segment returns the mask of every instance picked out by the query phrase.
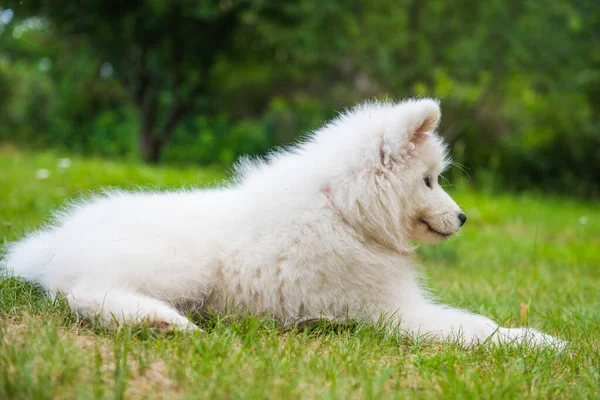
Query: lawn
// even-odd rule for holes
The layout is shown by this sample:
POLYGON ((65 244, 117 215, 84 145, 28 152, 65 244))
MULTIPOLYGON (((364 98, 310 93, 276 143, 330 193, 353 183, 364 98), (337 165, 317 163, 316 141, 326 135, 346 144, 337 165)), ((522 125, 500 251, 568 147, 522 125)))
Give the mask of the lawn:
MULTIPOLYGON (((453 398, 600 398, 600 208, 597 203, 537 195, 488 195, 467 189, 464 183, 450 192, 470 218, 460 235, 443 244, 419 249, 427 284, 441 301, 490 316, 505 325, 516 326, 526 324, 570 341, 564 352, 520 347, 483 347, 467 350, 451 344, 437 344, 384 335, 381 329, 356 323, 350 326, 321 325, 305 330, 280 330, 271 320, 248 317, 239 319, 215 318, 198 321, 207 333, 181 334, 161 334, 146 328, 126 328, 113 333, 76 318, 61 299, 49 301, 38 288, 14 278, 0 278, 0 398, 189 398, 210 399, 263 398, 453 398)), ((12 241, 40 225, 52 209, 79 194, 104 186, 160 188, 214 184, 226 175, 218 169, 153 168, 137 164, 73 158, 70 163, 51 153, 31 154, 4 147, 0 149, 0 241, 12 241)))

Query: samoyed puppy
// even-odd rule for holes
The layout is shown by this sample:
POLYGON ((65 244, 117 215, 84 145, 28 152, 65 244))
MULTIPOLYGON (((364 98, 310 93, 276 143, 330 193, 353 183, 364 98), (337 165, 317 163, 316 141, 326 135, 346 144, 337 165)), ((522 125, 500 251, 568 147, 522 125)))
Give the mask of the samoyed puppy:
POLYGON ((159 192, 112 191, 72 205, 55 215, 54 223, 9 246, 5 263, 15 274, 44 287, 51 294, 63 293, 72 309, 85 319, 97 319, 106 326, 144 323, 184 330, 198 329, 183 312, 249 313, 273 316, 283 324, 318 318, 385 320, 412 336, 458 341, 470 346, 482 342, 542 345, 559 345, 563 342, 530 328, 502 328, 486 317, 435 303, 420 286, 414 258, 415 242, 438 243, 457 233, 468 218, 438 183, 438 177, 448 164, 445 145, 435 131, 441 116, 439 103, 431 98, 398 102, 370 102, 361 104, 335 118, 298 145, 272 153, 266 160, 244 159, 238 163, 233 182, 221 188, 159 192))

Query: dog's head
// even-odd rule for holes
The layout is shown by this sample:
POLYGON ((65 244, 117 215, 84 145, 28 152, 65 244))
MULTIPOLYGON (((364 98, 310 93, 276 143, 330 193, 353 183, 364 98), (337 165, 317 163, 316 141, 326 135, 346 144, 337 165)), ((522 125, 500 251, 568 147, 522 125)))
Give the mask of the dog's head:
POLYGON ((386 170, 388 177, 396 184, 391 186, 400 200, 405 223, 408 227, 405 231, 409 239, 425 243, 437 243, 456 233, 466 221, 466 216, 439 183, 440 175, 446 168, 449 162, 444 142, 435 131, 441 117, 438 101, 427 99, 401 103, 393 109, 395 116, 389 118, 390 124, 384 132, 380 154, 381 163, 386 170))
POLYGON ((466 216, 439 184, 439 177, 449 163, 444 142, 435 131, 441 117, 438 101, 429 99, 406 101, 398 104, 386 103, 365 104, 354 109, 340 118, 335 126, 351 134, 347 136, 352 146, 358 148, 357 157, 351 168, 355 171, 370 169, 371 173, 354 173, 355 178, 344 183, 345 190, 335 196, 349 221, 377 242, 401 251, 410 250, 409 240, 427 243, 437 243, 458 232, 466 220, 466 216))
POLYGON ((408 227, 405 231, 409 239, 425 243, 437 243, 458 232, 466 220, 466 216, 454 201, 439 184, 440 175, 446 168, 449 163, 445 144, 440 136, 435 132, 441 117, 439 102, 428 99, 400 103, 393 108, 394 116, 389 118, 390 124, 384 132, 380 157, 390 179, 395 182, 393 190, 401 201, 402 212, 405 222, 408 227))
MULTIPOLYGON (((432 244, 446 239, 459 231, 466 221, 467 217, 440 184, 440 175, 446 168, 449 162, 446 152, 446 147, 439 136, 431 130, 417 130, 413 135, 409 143, 410 148, 414 148, 410 157, 410 161, 406 162, 407 170, 399 172, 399 177, 409 188, 410 196, 404 198, 404 209, 410 216, 410 227, 408 234, 411 240, 432 244)), ((432 109, 433 118, 439 119, 439 110, 432 109)), ((426 124, 424 128, 430 128, 426 124)))

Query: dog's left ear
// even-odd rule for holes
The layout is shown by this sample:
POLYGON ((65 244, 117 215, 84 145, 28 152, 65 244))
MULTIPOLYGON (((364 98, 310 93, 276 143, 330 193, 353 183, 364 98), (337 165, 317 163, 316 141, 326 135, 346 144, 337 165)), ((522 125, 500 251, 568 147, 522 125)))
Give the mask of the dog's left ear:
POLYGON ((417 144, 425 138, 428 132, 430 132, 436 129, 441 118, 441 112, 438 100, 426 98, 428 99, 414 100, 402 105, 406 107, 404 115, 406 119, 406 125, 408 137, 408 141, 417 144))

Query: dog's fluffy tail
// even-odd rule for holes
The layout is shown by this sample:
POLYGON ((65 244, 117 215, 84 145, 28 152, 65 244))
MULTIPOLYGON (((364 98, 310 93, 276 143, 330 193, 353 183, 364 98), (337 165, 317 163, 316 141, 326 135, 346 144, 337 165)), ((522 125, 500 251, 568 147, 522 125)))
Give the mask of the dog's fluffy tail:
POLYGON ((10 244, 7 249, 4 259, 0 262, 0 268, 5 269, 7 273, 15 276, 19 276, 27 280, 41 283, 41 278, 44 274, 45 266, 50 262, 53 257, 52 244, 52 236, 50 232, 44 231, 39 231, 29 235, 20 241, 10 244))

